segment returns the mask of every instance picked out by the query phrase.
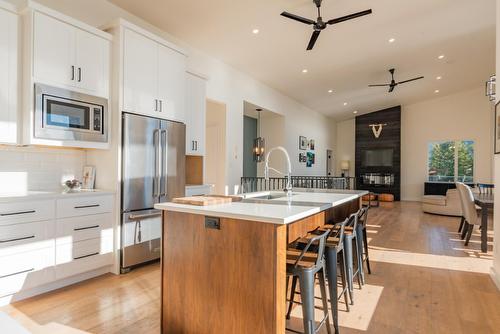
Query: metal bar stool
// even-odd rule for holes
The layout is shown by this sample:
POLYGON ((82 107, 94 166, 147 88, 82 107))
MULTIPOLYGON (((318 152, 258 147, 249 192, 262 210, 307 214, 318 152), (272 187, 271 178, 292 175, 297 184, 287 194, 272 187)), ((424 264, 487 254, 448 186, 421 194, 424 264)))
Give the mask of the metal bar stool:
MULTIPOLYGON (((330 233, 326 241, 326 247, 325 251, 326 259, 326 269, 329 292, 335 332, 337 334, 339 333, 338 316, 338 300, 343 297, 346 305, 347 311, 349 311, 348 293, 348 289, 346 273, 346 262, 343 244, 345 227, 349 220, 355 218, 352 216, 341 223, 336 223, 330 233), (339 295, 337 289, 338 269, 338 265, 340 265, 341 282, 342 290, 339 295)), ((305 245, 309 242, 310 238, 309 236, 297 240, 299 247, 305 245)), ((319 234, 324 232, 325 228, 319 228, 316 230, 309 233, 313 234, 319 234)))
POLYGON ((366 225, 367 224, 368 214, 369 207, 363 207, 358 211, 357 230, 357 234, 362 239, 357 243, 358 247, 358 253, 360 257, 359 262, 360 260, 361 266, 361 273, 360 271, 362 283, 365 284, 365 280, 363 266, 365 262, 366 264, 368 274, 371 274, 371 271, 369 259, 368 245, 366 225))
POLYGON ((324 253, 327 236, 331 233, 329 229, 322 233, 311 238, 303 250, 292 248, 287 249, 287 279, 292 276, 292 283, 289 309, 286 316, 288 320, 294 301, 297 279, 299 283, 303 316, 304 334, 314 334, 321 328, 323 324, 326 324, 328 334, 331 334, 331 329, 329 317, 325 279, 325 260, 324 253), (314 316, 314 288, 316 274, 318 277, 320 286, 324 317, 317 328, 314 316), (313 244, 318 246, 316 252, 310 251, 313 244))
POLYGON ((357 229, 358 217, 358 213, 354 213, 350 215, 355 217, 353 219, 349 219, 348 225, 346 227, 344 237, 344 246, 347 265, 347 274, 350 300, 352 306, 354 303, 353 297, 353 293, 354 279, 357 277, 360 290, 362 287, 361 274, 362 268, 359 253, 359 246, 360 238, 358 238, 357 229), (354 268, 356 263, 356 269, 354 268))

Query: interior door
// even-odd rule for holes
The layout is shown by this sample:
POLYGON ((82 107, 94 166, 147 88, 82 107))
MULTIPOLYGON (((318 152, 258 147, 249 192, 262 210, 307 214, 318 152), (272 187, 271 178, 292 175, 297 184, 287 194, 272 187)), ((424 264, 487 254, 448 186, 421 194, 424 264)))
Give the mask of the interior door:
POLYGON ((160 131, 160 120, 153 118, 125 113, 123 117, 122 170, 123 175, 122 194, 122 211, 127 212, 146 209, 152 209, 155 203, 157 203, 159 198, 159 182, 158 177, 160 173, 158 169, 160 131))
POLYGON ((35 12, 34 17, 34 75, 36 80, 42 80, 46 83, 74 86, 77 84, 76 80, 75 49, 75 30, 77 29, 70 25, 48 16, 41 13, 35 12))
POLYGON ((76 75, 76 80, 79 86, 80 87, 92 93, 93 95, 104 96, 108 96, 109 58, 109 42, 99 37, 76 28, 76 62, 77 66, 76 75))
POLYGON ((154 41, 147 38, 131 30, 125 29, 124 44, 124 99, 123 103, 124 111, 132 112, 156 116, 156 104, 158 88, 158 44, 154 41))

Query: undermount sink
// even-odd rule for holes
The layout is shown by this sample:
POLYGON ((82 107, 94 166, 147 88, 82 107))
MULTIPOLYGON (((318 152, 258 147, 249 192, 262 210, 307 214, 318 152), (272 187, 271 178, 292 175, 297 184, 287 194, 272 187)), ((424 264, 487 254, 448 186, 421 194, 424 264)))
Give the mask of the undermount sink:
MULTIPOLYGON (((274 193, 270 193, 263 195, 253 197, 255 196, 246 197, 249 199, 266 200, 280 199, 283 198, 287 198, 288 196, 287 194, 283 192, 276 193, 272 192, 274 193)), ((292 192, 291 196, 295 195, 292 192)))

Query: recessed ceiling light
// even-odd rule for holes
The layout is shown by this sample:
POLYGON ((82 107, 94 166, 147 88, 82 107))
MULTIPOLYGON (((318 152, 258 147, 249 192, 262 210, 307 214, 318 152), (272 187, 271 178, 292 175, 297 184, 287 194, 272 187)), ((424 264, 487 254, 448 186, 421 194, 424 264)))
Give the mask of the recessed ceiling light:
POLYGON ((345 102, 343 104, 344 106, 348 106, 346 105, 349 103, 345 102))
POLYGON ((357 114, 359 112, 357 111, 353 111, 353 114, 357 114))
POLYGON ((387 41, 390 43, 391 43, 395 42, 395 38, 391 38, 387 41))
POLYGON ((434 93, 436 93, 436 94, 440 92, 439 90, 435 90, 434 93))
POLYGON ((259 29, 256 28, 252 30, 253 35, 254 34, 258 34, 259 33, 259 29))
POLYGON ((445 55, 440 55, 439 54, 438 59, 444 59, 445 57, 445 55))
POLYGON ((437 76, 436 79, 436 80, 440 80, 443 78, 441 76, 437 76))
POLYGON ((307 69, 303 69, 302 72, 302 73, 306 73, 309 71, 307 69))
POLYGON ((328 93, 333 93, 333 90, 329 89, 331 90, 328 90, 328 93))

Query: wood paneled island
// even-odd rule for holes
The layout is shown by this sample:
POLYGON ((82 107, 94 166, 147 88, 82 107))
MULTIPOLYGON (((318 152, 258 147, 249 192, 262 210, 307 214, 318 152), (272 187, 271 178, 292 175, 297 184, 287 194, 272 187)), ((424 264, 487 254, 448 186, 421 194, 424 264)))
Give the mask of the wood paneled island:
POLYGON ((257 199, 267 195, 251 194, 241 202, 203 207, 162 202, 154 207, 163 210, 162 286, 161 321, 162 333, 253 333, 285 333, 286 273, 286 245, 328 221, 341 220, 358 210, 363 191, 344 191, 340 193, 294 192, 290 202, 287 198, 257 199))

